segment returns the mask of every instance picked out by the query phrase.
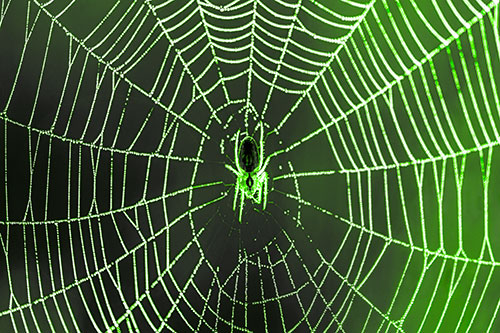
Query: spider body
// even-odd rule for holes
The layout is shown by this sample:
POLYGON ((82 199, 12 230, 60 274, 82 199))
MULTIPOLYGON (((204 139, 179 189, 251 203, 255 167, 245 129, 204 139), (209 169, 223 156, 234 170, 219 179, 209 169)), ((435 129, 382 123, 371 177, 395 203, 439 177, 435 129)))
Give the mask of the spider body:
POLYGON ((258 165, 258 160, 259 160, 257 144, 252 137, 246 136, 242 141, 239 148, 238 157, 240 160, 240 164, 245 171, 249 173, 253 171, 258 165))
POLYGON ((250 199, 257 204, 263 204, 263 209, 266 209, 267 199, 268 176, 264 169, 268 164, 264 160, 263 133, 263 127, 261 123, 260 128, 260 140, 259 144, 250 136, 246 136, 240 141, 240 132, 238 131, 236 135, 236 140, 234 153, 235 155, 235 168, 230 165, 224 165, 236 175, 235 194, 233 204, 233 210, 236 210, 238 197, 240 198, 239 215, 240 224, 245 199, 250 199))
POLYGON ((244 171, 248 174, 246 180, 246 184, 249 189, 252 189, 254 182, 252 176, 252 172, 257 168, 259 159, 258 152, 257 144, 252 137, 246 136, 242 141, 239 148, 238 155, 240 165, 244 171))

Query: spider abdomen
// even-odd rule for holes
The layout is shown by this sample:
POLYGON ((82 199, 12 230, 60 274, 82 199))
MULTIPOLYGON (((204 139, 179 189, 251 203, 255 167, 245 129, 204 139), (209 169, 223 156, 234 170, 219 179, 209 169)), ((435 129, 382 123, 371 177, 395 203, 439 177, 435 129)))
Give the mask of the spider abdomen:
POLYGON ((246 137, 241 143, 239 151, 239 156, 238 156, 240 163, 241 167, 245 170, 245 172, 249 173, 256 169, 258 165, 259 161, 257 145, 254 139, 250 137, 246 137))

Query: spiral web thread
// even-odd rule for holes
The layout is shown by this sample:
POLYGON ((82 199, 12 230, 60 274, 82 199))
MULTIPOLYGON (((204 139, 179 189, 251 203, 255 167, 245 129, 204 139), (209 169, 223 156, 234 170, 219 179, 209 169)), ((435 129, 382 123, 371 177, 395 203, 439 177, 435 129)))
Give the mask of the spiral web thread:
MULTIPOLYGON (((89 319, 93 329, 100 331, 125 330, 138 331, 145 325, 154 330, 213 330, 250 331, 249 307, 258 307, 266 331, 271 329, 271 307, 280 314, 277 327, 285 331, 340 331, 493 330, 499 327, 498 218, 495 167, 498 162, 500 49, 498 1, 317 1, 313 0, 285 1, 156 1, 142 0, 106 5, 92 29, 84 35, 73 31, 67 18, 79 10, 78 1, 18 2, 1 0, 0 35, 3 45, 9 45, 9 21, 23 21, 14 71, 1 82, 1 113, 4 179, 0 208, 2 301, 0 311, 1 324, 17 331, 82 330, 81 315, 89 319), (311 242, 315 260, 306 260, 293 235, 283 229, 282 242, 270 242, 254 255, 241 250, 237 263, 225 277, 207 257, 199 240, 208 227, 194 228, 192 238, 181 246, 173 245, 179 225, 194 225, 198 212, 232 199, 232 189, 219 180, 200 182, 198 170, 206 161, 202 154, 213 138, 212 127, 227 129, 234 119, 221 117, 222 109, 238 105, 247 129, 261 119, 269 132, 286 138, 289 122, 298 115, 316 120, 316 128, 270 154, 272 160, 282 159, 289 170, 271 174, 275 195, 297 207, 297 212, 283 214, 304 228, 315 221, 304 217, 312 209, 346 232, 328 254, 311 242), (334 190, 345 192, 347 215, 318 203, 301 189, 304 181, 339 176, 347 186, 334 190), (336 168, 298 170, 286 156, 321 137, 336 168), (48 65, 57 58, 64 74, 51 111, 43 113, 44 89, 53 84, 48 65), (167 184, 171 165, 192 167, 186 185, 171 191, 167 184), (271 121, 273 96, 282 94, 293 103, 278 121, 271 121), (397 262, 394 285, 378 286, 386 260, 397 262), (254 300, 246 293, 250 269, 258 272, 261 294, 254 300), (186 135, 196 138, 197 145, 190 154, 176 153, 178 144, 186 135), (120 245, 109 255, 103 223, 112 229, 120 245), (158 191, 151 190, 150 174, 159 169, 166 176, 158 191), (172 213, 168 200, 187 195, 186 209, 172 213), (199 204, 193 198, 197 191, 212 190, 220 194, 199 204), (147 107, 134 127, 126 121, 143 101, 147 107), (180 278, 174 269, 189 256, 192 269, 180 278), (337 268, 337 259, 346 251, 352 251, 346 270, 337 268), (31 98, 20 108, 16 93, 31 89, 31 98), (109 197, 104 199, 96 193, 100 183, 107 184, 109 197), (298 316, 287 315, 287 301, 299 307, 298 316), (129 186, 137 186, 143 195, 127 198, 129 186), (129 175, 138 172, 143 182, 130 185, 129 175), (23 185, 15 181, 16 168, 28 179, 23 185), (159 53, 162 62, 150 65, 148 56, 159 53), (15 162, 18 155, 28 156, 24 169, 15 162), (252 92, 258 83, 268 88, 264 95, 252 92), (279 183, 291 182, 295 191, 280 190, 279 183), (279 269, 289 280, 278 283, 274 278, 279 269), (160 307, 152 292, 164 298, 169 305, 160 307), (53 186, 67 188, 67 196, 54 193, 53 186), (340 282, 337 291, 327 287, 331 278, 340 282), (128 241, 124 229, 134 232, 137 240, 128 241), (303 297, 302 289, 314 289, 313 297, 303 297), (138 74, 146 68, 151 75, 146 81, 138 74), (26 74, 33 78, 30 88, 24 88, 26 74), (384 288, 385 298, 372 294, 378 288, 384 288), (25 146, 11 141, 23 135, 25 146), (225 301, 232 305, 228 312, 220 309, 225 301), (146 164, 137 171, 131 160, 146 164), (152 135, 152 123, 163 124, 152 135), (159 217, 150 213, 158 208, 164 214, 159 217), (129 294, 122 281, 131 281, 129 294), (383 213, 373 216, 376 204, 383 213), (343 246, 354 239, 354 249, 343 246), (113 109, 118 119, 107 118, 113 109), (188 291, 202 302, 195 304, 188 291), (144 138, 156 137, 152 146, 144 138)), ((221 151, 231 150, 223 141, 221 151)))

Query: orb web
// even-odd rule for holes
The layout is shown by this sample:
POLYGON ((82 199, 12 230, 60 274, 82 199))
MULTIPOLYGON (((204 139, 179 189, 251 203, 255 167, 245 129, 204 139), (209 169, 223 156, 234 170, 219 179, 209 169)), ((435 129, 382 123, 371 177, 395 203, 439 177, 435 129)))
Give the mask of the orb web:
POLYGON ((167 1, 0 1, 0 165, 3 184, 0 188, 0 327, 16 331, 351 331, 495 331, 500 327, 498 290, 500 282, 498 267, 498 175, 500 46, 498 1, 303 0, 167 1), (267 209, 247 203, 241 224, 232 208, 234 177, 224 166, 233 160, 234 132, 252 133, 261 122, 265 130, 265 156, 270 156, 267 209))

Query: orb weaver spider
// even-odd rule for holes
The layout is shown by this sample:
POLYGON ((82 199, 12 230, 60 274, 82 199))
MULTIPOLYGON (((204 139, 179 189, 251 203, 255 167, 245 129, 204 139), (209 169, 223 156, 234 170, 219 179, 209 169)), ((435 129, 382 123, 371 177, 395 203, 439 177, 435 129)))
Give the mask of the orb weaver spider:
POLYGON ((240 135, 240 130, 236 134, 236 140, 234 148, 235 160, 234 161, 236 168, 226 164, 225 167, 236 175, 235 192, 233 204, 233 211, 235 211, 239 194, 240 195, 239 218, 240 224, 245 198, 251 199, 254 203, 263 205, 264 211, 267 203, 268 181, 268 175, 265 169, 269 161, 264 161, 264 153, 263 126, 261 122, 260 127, 260 140, 258 146, 253 137, 246 135, 240 143, 239 139, 240 135))

